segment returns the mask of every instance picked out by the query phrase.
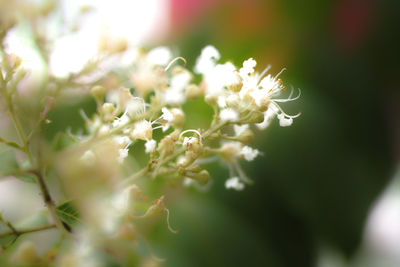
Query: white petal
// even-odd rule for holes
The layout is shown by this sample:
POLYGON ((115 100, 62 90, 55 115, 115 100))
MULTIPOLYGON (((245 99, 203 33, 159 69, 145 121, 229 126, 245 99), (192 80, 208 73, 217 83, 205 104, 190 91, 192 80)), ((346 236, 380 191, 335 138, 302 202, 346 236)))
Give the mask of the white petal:
POLYGON ((158 47, 151 50, 147 55, 147 60, 150 64, 155 65, 167 65, 171 59, 172 57, 172 53, 169 48, 162 46, 163 47, 158 47))
POLYGON ((145 152, 148 153, 154 152, 156 148, 156 141, 154 140, 148 140, 145 144, 145 152))
POLYGON ((240 154, 244 156, 244 157, 247 161, 251 161, 255 159, 260 153, 257 149, 254 149, 248 146, 244 146, 241 151, 240 154))
POLYGON ((240 191, 244 189, 244 184, 240 182, 239 178, 237 177, 232 177, 225 181, 225 187, 228 189, 234 189, 238 191, 240 191))
POLYGON ((227 108, 220 111, 220 118, 222 121, 233 122, 237 121, 239 118, 239 114, 234 110, 230 108, 227 108))
POLYGON ((281 127, 286 127, 292 125, 293 121, 293 119, 291 118, 287 118, 283 115, 285 114, 279 114, 278 116, 279 122, 281 127))

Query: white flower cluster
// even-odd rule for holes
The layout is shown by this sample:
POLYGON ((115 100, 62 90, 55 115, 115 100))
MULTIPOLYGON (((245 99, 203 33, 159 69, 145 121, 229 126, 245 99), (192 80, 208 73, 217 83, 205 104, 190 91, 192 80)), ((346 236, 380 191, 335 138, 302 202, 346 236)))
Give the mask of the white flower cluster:
MULTIPOLYGON (((251 125, 264 130, 274 117, 278 118, 281 126, 290 126, 298 115, 287 115, 277 103, 297 100, 300 94, 292 99, 292 94, 286 99, 277 98, 284 89, 283 83, 278 77, 267 74, 269 67, 259 74, 255 71, 256 61, 251 58, 243 62, 243 66, 238 69, 230 62, 219 64, 220 54, 214 46, 206 46, 195 64, 195 72, 203 76, 203 82, 199 85, 192 83, 193 75, 189 70, 176 64, 179 59, 186 63, 183 58, 172 59, 172 53, 164 46, 138 56, 130 79, 133 90, 122 87, 106 91, 102 86, 92 87, 92 93, 98 103, 99 113, 89 124, 89 130, 95 136, 111 136, 118 147, 119 155, 117 160, 121 165, 127 156, 130 148, 138 140, 144 140, 144 151, 152 155, 152 163, 148 163, 153 172, 150 176, 155 177, 165 172, 169 174, 177 174, 189 185, 187 178, 205 185, 209 179, 207 170, 202 170, 199 164, 206 161, 215 154, 227 164, 231 177, 226 184, 226 188, 242 190, 245 183, 251 183, 238 163, 240 159, 251 161, 261 154, 260 151, 249 146, 253 136, 251 125), (182 106, 186 101, 203 96, 205 101, 215 109, 214 119, 208 130, 184 129, 185 117, 182 106), (209 136, 220 137, 221 147, 212 148, 207 141, 209 136), (160 128, 165 136, 158 141, 153 138, 153 132, 160 128), (234 135, 228 135, 229 129, 233 130, 234 135), (167 166, 175 168, 169 170, 167 166), (195 136, 186 136, 190 133, 195 136)), ((81 157, 90 163, 93 157, 88 152, 81 157)))
POLYGON ((260 74, 255 71, 256 61, 251 58, 243 62, 243 66, 238 70, 230 61, 223 64, 216 64, 220 57, 219 52, 212 46, 207 46, 202 51, 201 55, 197 61, 195 71, 203 75, 206 85, 206 91, 205 95, 208 101, 215 101, 220 109, 220 119, 232 122, 245 122, 252 119, 248 114, 262 112, 264 120, 256 125, 261 129, 265 129, 273 118, 277 116, 281 126, 289 126, 293 123, 293 119, 301 114, 289 115, 284 112, 278 104, 280 102, 287 102, 295 100, 300 97, 300 90, 298 96, 292 98, 292 94, 286 99, 280 99, 276 98, 284 89, 282 81, 278 78, 279 74, 274 77, 270 74, 263 76, 269 71, 269 66, 260 74))

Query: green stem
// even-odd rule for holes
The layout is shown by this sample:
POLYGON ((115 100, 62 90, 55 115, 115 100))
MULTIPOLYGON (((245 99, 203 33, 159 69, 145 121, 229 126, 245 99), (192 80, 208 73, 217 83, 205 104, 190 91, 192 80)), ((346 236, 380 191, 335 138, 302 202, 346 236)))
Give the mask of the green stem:
MULTIPOLYGON (((62 234, 68 233, 61 221, 56 214, 55 205, 52 199, 44 178, 42 172, 37 170, 32 171, 32 173, 35 174, 37 184, 39 185, 40 191, 45 204, 48 209, 53 220, 55 224, 62 234)), ((23 149, 31 165, 34 166, 34 162, 30 152, 29 145, 25 136, 23 132, 22 127, 15 113, 15 111, 11 103, 10 103, 9 107, 12 120, 17 131, 19 138, 23 145, 23 149)))
POLYGON ((56 228, 56 225, 52 224, 48 224, 50 225, 46 225, 37 227, 35 227, 24 229, 20 229, 20 230, 13 228, 15 229, 6 232, 0 233, 0 238, 2 238, 10 235, 14 235, 19 236, 23 234, 35 232, 37 232, 49 229, 56 228))

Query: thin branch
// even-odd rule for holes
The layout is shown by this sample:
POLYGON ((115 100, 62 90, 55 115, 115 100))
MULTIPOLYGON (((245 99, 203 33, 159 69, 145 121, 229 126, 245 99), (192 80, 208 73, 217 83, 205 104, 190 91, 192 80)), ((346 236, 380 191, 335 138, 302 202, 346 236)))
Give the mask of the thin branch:
MULTIPOLYGON (((12 226, 13 230, 8 231, 1 233, 0 234, 0 238, 2 238, 10 235, 14 235, 18 237, 21 235, 29 233, 37 232, 46 230, 54 228, 56 228, 56 225, 54 224, 50 224, 48 225, 47 225, 35 227, 23 229, 19 229, 19 230, 13 227, 12 226)), ((6 225, 9 226, 10 228, 10 225, 6 225)))

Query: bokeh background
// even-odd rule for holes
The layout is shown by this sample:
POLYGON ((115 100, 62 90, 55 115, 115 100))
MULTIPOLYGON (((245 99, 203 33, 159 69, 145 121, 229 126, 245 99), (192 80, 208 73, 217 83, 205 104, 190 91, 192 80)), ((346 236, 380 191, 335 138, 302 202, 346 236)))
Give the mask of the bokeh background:
MULTIPOLYGON (((131 44, 139 44, 149 48, 159 45, 166 45, 188 60, 188 67, 192 68, 202 48, 211 43, 221 52, 222 61, 231 60, 238 66, 251 56, 257 60, 259 72, 271 63, 271 73, 278 73, 284 66, 287 70, 280 76, 286 84, 302 89, 302 96, 299 100, 286 105, 284 110, 292 113, 303 112, 290 128, 281 128, 275 120, 266 131, 257 134, 255 146, 265 153, 253 162, 243 165, 248 175, 255 180, 255 184, 240 192, 227 190, 223 187, 229 171, 216 161, 208 166, 213 178, 213 185, 205 192, 192 188, 182 191, 172 191, 177 197, 171 201, 171 223, 181 231, 178 235, 171 235, 162 224, 149 235, 149 242, 156 256, 169 258, 165 266, 259 266, 288 267, 315 266, 319 267, 372 266, 394 267, 400 265, 400 92, 398 83, 399 65, 400 2, 393 0, 232 0, 167 0, 125 1, 96 1, 99 10, 97 20, 81 21, 86 28, 81 35, 79 43, 64 43, 67 49, 72 49, 78 54, 73 57, 60 51, 59 65, 73 69, 77 63, 68 61, 89 56, 98 23, 105 25, 114 36, 126 36, 131 44)), ((83 126, 78 107, 76 111, 66 109, 53 114, 58 122, 71 124, 75 130, 83 126)), ((191 101, 185 108, 192 115, 188 122, 202 122, 211 109, 191 101)), ((2 184, 1 208, 6 201, 18 203, 22 199, 17 193, 6 194, 11 185, 2 184)), ((66 14, 79 5, 81 1, 62 1, 66 14)))
POLYGON ((182 208, 174 210, 182 217, 175 220, 183 232, 176 237, 165 239, 163 245, 171 249, 167 266, 400 266, 400 193, 399 189, 400 123, 400 92, 397 78, 400 73, 398 51, 400 24, 398 17, 399 3, 395 1, 359 0, 305 1, 301 0, 199 1, 171 0, 171 28, 163 42, 177 47, 190 64, 194 63, 199 50, 207 44, 213 44, 220 50, 224 60, 231 60, 237 65, 249 57, 257 59, 259 71, 268 64, 272 65, 271 72, 276 73, 286 66, 287 70, 281 77, 286 83, 302 89, 302 99, 286 106, 292 112, 302 111, 302 115, 290 128, 280 128, 276 121, 263 133, 259 134, 256 143, 265 154, 246 166, 246 171, 257 183, 243 192, 226 191, 222 186, 228 172, 219 166, 214 169, 215 183, 207 194, 192 192, 193 205, 181 204, 182 208))

